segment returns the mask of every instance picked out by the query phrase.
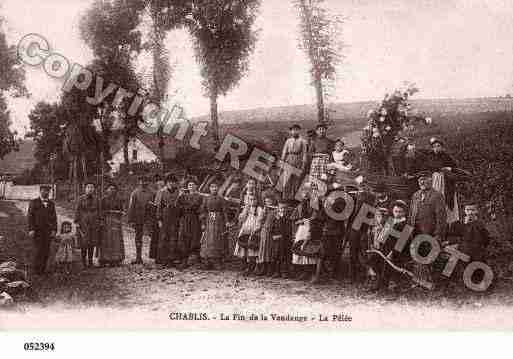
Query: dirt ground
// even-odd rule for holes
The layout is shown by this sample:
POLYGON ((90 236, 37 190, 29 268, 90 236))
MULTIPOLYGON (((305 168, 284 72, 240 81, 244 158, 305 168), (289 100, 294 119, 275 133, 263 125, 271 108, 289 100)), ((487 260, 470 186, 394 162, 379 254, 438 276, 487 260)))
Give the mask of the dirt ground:
MULTIPOLYGON (((44 278, 32 278, 33 285, 40 297, 40 303, 22 303, 13 310, 0 311, 0 329, 28 328, 131 329, 206 329, 210 328, 231 329, 305 329, 309 328, 326 329, 442 328, 453 329, 511 329, 513 309, 512 284, 506 281, 499 282, 491 293, 484 295, 469 293, 448 296, 441 292, 412 291, 398 297, 379 297, 369 294, 345 280, 317 285, 292 280, 245 278, 238 273, 236 263, 228 264, 225 272, 203 271, 192 267, 183 271, 155 266, 150 259, 145 258, 146 264, 134 266, 127 264, 117 268, 94 268, 77 271, 71 275, 56 273, 44 278)), ((0 212, 8 215, 0 217, 0 235, 6 235, 6 221, 20 225, 23 221, 22 215, 26 209, 26 203, 0 202, 0 212)), ((127 229, 125 235, 128 263, 134 255, 133 233, 127 229)), ((148 253, 149 239, 145 238, 144 254, 148 253)), ((66 212, 59 210, 60 219, 66 218, 66 212)))

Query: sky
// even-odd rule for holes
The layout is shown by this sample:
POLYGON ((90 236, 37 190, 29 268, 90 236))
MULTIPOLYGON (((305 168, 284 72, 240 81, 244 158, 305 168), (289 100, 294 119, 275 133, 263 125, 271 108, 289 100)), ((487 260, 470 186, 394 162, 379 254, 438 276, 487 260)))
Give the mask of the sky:
MULTIPOLYGON (((339 65, 336 86, 330 100, 336 102, 378 100, 405 81, 413 82, 421 89, 416 98, 456 98, 498 96, 513 92, 513 0, 325 0, 326 7, 331 13, 343 15, 345 21, 341 40, 345 43, 343 64, 339 65)), ((307 56, 298 48, 298 16, 290 0, 263 0, 256 26, 260 32, 255 51, 251 58, 249 72, 236 89, 219 99, 219 111, 315 103, 315 95, 310 84, 307 56)), ((90 4, 91 0, 0 0, 0 12, 6 19, 5 29, 10 43, 15 44, 27 33, 41 33, 50 43, 52 48, 74 62, 85 65, 92 60, 91 52, 80 38, 78 24, 81 15, 90 4)), ((176 99, 184 105, 188 117, 208 114, 209 102, 203 95, 199 70, 194 58, 189 35, 183 31, 174 31, 167 36, 166 44, 176 68, 169 90, 178 90, 176 99)), ((28 112, 39 101, 58 101, 62 83, 49 78, 41 68, 27 68, 26 84, 32 95, 30 99, 17 99, 9 101, 15 129, 22 131, 28 124, 28 112)), ((145 67, 145 58, 138 61, 141 72, 145 67)))

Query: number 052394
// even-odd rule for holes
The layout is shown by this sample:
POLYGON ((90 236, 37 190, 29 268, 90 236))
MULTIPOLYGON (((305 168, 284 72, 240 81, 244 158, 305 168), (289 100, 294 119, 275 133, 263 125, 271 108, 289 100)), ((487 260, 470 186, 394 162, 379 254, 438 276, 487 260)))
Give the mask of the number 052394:
POLYGON ((27 342, 25 343, 24 344, 24 350, 27 351, 54 351, 55 349, 55 345, 54 343, 46 342, 27 342))

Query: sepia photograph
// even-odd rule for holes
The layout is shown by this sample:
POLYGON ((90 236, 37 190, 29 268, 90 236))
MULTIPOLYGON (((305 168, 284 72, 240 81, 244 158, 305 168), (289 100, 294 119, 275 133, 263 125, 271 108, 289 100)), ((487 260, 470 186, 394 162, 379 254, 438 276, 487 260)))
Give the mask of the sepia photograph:
MULTIPOLYGON (((0 0, 0 332, 70 330, 260 331, 264 330, 322 332, 454 330, 473 331, 509 331, 513 327, 513 1, 502 0, 0 0)), ((56 342, 41 340, 24 342, 23 351, 55 351, 56 342)))

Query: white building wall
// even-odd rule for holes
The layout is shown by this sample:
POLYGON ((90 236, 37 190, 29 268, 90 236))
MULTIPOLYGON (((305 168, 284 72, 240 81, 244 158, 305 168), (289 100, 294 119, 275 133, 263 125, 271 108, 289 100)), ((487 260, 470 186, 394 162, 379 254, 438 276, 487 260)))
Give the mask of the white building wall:
MULTIPOLYGON (((135 138, 130 140, 128 144, 128 149, 129 161, 132 165, 132 163, 146 162, 151 162, 158 161, 158 156, 154 153, 145 145, 137 138, 135 138), (133 150, 137 150, 137 160, 132 159, 133 150)), ((124 161, 123 148, 120 148, 117 152, 113 154, 110 163, 113 172, 119 172, 120 166, 124 161)))

